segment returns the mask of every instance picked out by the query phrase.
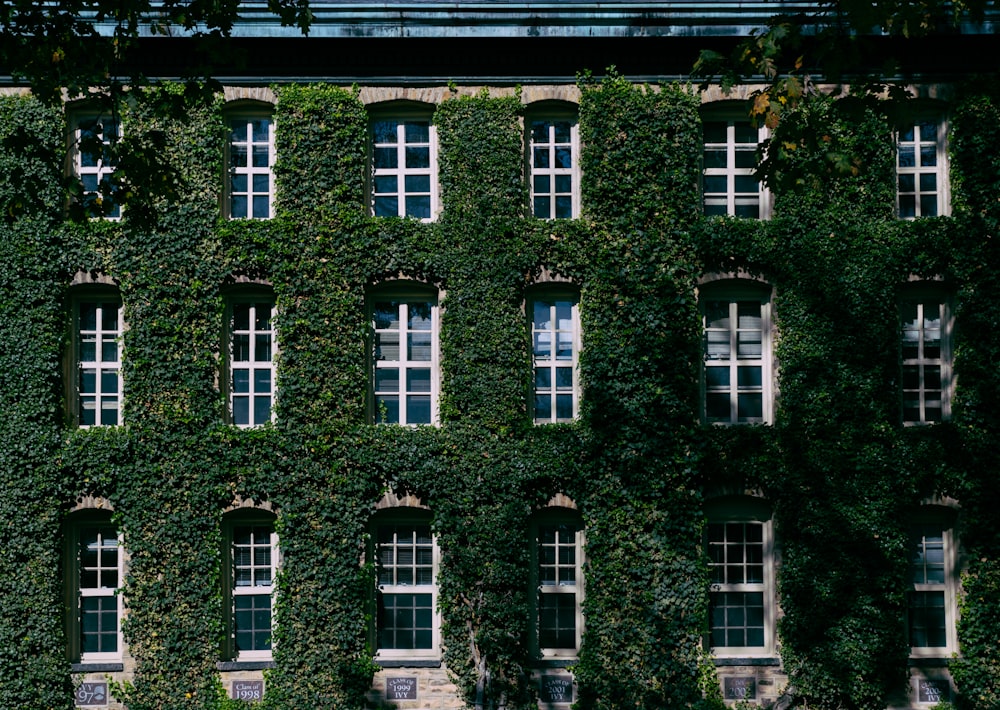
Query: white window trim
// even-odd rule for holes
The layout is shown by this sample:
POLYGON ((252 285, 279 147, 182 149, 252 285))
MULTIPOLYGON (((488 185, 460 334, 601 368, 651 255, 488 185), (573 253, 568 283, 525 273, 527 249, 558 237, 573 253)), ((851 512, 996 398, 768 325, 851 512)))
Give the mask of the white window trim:
POLYGON ((271 374, 271 404, 268 422, 276 422, 277 380, 277 358, 279 352, 275 322, 277 313, 273 294, 252 292, 230 297, 227 301, 226 316, 226 338, 227 349, 226 368, 224 374, 224 384, 227 396, 229 422, 240 428, 255 428, 265 425, 252 423, 254 407, 254 397, 259 394, 255 391, 252 371, 256 369, 269 369, 271 374), (237 333, 234 322, 234 307, 239 304, 248 304, 252 306, 250 321, 249 340, 250 360, 240 361, 241 365, 237 366, 234 357, 234 337, 237 333), (250 424, 236 424, 234 414, 234 401, 233 372, 239 369, 246 369, 250 371, 249 383, 250 393, 239 393, 250 398, 249 409, 250 424), (271 357, 269 361, 258 361, 254 359, 256 352, 256 343, 254 335, 258 333, 269 333, 271 337, 271 357), (253 328, 256 306, 270 304, 270 331, 257 331, 253 328), (263 367, 264 362, 268 364, 267 368, 263 367))
POLYGON ((950 171, 948 157, 948 121, 939 113, 924 113, 917 116, 905 126, 909 129, 911 123, 914 130, 914 141, 906 141, 913 144, 915 158, 920 155, 920 143, 929 143, 926 137, 918 134, 920 123, 934 122, 936 129, 935 141, 936 153, 936 165, 930 170, 921 166, 903 167, 899 166, 899 148, 902 143, 899 130, 895 131, 896 179, 896 215, 902 219, 918 219, 922 217, 920 199, 923 194, 934 194, 921 192, 919 175, 932 173, 936 175, 937 191, 937 214, 931 216, 947 216, 951 214, 950 182, 950 171), (898 179, 900 175, 914 175, 915 216, 911 217, 900 217, 900 192, 898 179))
MULTIPOLYGON (((411 282, 391 282, 372 288, 366 295, 369 337, 370 379, 369 394, 371 421, 376 424, 408 426, 437 426, 439 421, 440 363, 440 294, 431 287, 411 282), (376 329, 374 319, 374 306, 381 299, 401 301, 400 308, 408 310, 410 303, 431 303, 431 361, 409 361, 407 350, 408 318, 404 319, 404 313, 399 314, 399 360, 381 360, 376 358, 376 336, 380 331, 376 329), (408 369, 430 369, 430 393, 416 393, 430 395, 430 423, 412 423, 407 421, 406 402, 407 390, 406 385, 408 369), (376 388, 376 373, 378 369, 388 369, 399 368, 399 382, 399 418, 399 422, 383 422, 379 420, 378 402, 379 392, 376 388)), ((381 394, 392 395, 392 391, 381 394)))
POLYGON ((106 426, 119 426, 123 425, 124 394, 122 372, 124 321, 124 312, 121 300, 117 295, 104 291, 83 292, 73 298, 73 365, 72 381, 73 415, 78 428, 86 428, 106 426), (82 304, 97 304, 101 309, 101 314, 97 316, 96 330, 86 332, 96 335, 95 353, 100 359, 103 353, 102 342, 103 335, 115 331, 107 331, 102 328, 103 309, 108 306, 116 306, 118 329, 115 334, 117 361, 111 362, 102 359, 83 361, 81 355, 83 333, 80 318, 80 308, 82 304), (101 402, 104 395, 101 383, 101 373, 114 369, 117 376, 117 424, 100 424, 101 402), (83 407, 82 376, 85 369, 96 369, 95 382, 95 424, 83 424, 83 407))
MULTIPOLYGON (((917 304, 918 311, 919 355, 915 358, 904 358, 902 354, 902 316, 900 312, 900 367, 919 366, 922 372, 924 367, 936 365, 940 367, 941 387, 941 421, 948 421, 951 417, 951 403, 955 382, 953 369, 954 315, 951 299, 941 290, 931 287, 923 288, 919 287, 907 289, 899 300, 900 311, 905 303, 917 304), (923 304, 933 302, 941 306, 940 358, 936 359, 923 357, 924 345, 923 304)), ((926 394, 932 390, 925 387, 922 381, 918 390, 903 390, 902 371, 901 375, 901 397, 905 400, 907 391, 914 392, 919 395, 920 420, 905 420, 905 409, 900 413, 904 426, 918 426, 934 424, 926 418, 926 394)))
POLYGON ((270 661, 273 657, 275 619, 276 579, 280 565, 280 548, 274 518, 269 516, 248 516, 237 513, 226 520, 226 529, 225 540, 227 551, 227 557, 229 596, 227 609, 228 613, 227 621, 229 653, 237 662, 252 661, 270 661), (270 549, 270 585, 239 587, 235 584, 236 565, 235 560, 235 529, 243 527, 264 527, 270 527, 269 545, 270 549), (236 598, 240 596, 256 596, 266 594, 270 597, 272 649, 260 650, 237 650, 236 637, 236 598))
POLYGON ((420 660, 439 660, 441 656, 441 616, 438 603, 439 591, 438 584, 441 554, 437 535, 432 532, 432 573, 433 583, 429 585, 384 585, 378 583, 378 530, 383 527, 396 526, 429 526, 431 521, 429 516, 415 516, 390 512, 377 516, 372 526, 372 533, 369 537, 369 558, 375 567, 376 583, 374 602, 376 608, 373 614, 373 643, 375 661, 420 660), (431 595, 432 615, 432 641, 430 649, 386 649, 379 647, 379 635, 377 606, 379 594, 427 594, 431 595))
POLYGON ((543 659, 578 659, 585 628, 585 621, 583 611, 583 602, 585 594, 585 583, 584 570, 586 559, 586 536, 581 517, 572 511, 557 510, 549 508, 539 512, 531 525, 531 576, 532 592, 530 596, 531 620, 531 646, 533 652, 543 659), (575 539, 575 573, 576 585, 544 586, 540 584, 539 536, 542 528, 556 526, 561 524, 570 524, 576 526, 575 539), (542 593, 551 594, 574 594, 576 610, 576 633, 575 648, 571 649, 540 647, 540 597, 542 593))
MULTIPOLYGON (((576 420, 579 416, 581 393, 579 366, 579 359, 582 346, 581 324, 579 311, 581 298, 578 290, 541 285, 531 290, 526 303, 528 314, 529 334, 531 338, 532 371, 540 367, 544 367, 550 370, 551 415, 548 419, 540 420, 535 415, 535 397, 539 392, 533 381, 529 405, 533 422, 537 425, 566 422, 576 420), (558 360, 553 356, 556 350, 558 329, 556 319, 549 318, 554 327, 536 332, 534 321, 534 309, 536 302, 573 301, 571 313, 572 341, 572 356, 569 364, 572 368, 572 417, 568 419, 557 417, 555 374, 556 366, 566 366, 565 361, 558 360), (535 355, 535 337, 542 331, 551 337, 550 357, 542 358, 535 355)), ((550 317, 554 307, 550 305, 550 317)))
MULTIPOLYGON (((82 166, 83 153, 80 146, 82 138, 82 130, 80 124, 86 121, 100 121, 103 125, 107 122, 113 122, 116 133, 112 138, 102 133, 102 141, 105 146, 110 145, 112 141, 122 138, 121 119, 110 116, 106 117, 101 114, 85 112, 71 114, 71 145, 70 154, 74 176, 82 181, 85 175, 97 175, 98 186, 105 180, 110 182, 111 178, 117 166, 105 164, 103 154, 97 161, 97 166, 82 166)), ((122 209, 120 205, 116 205, 119 214, 110 214, 106 216, 87 214, 90 219, 104 219, 110 221, 120 221, 122 209)), ((99 199, 104 200, 99 191, 84 191, 83 196, 97 194, 99 199)))
POLYGON ((555 177, 560 176, 569 176, 571 180, 571 214, 569 219, 577 219, 581 213, 581 184, 579 123, 575 114, 568 111, 562 112, 552 111, 531 113, 525 119, 527 131, 528 165, 530 201, 530 214, 536 218, 549 220, 562 219, 555 216, 555 177), (571 168, 554 168, 554 156, 555 146, 564 144, 555 144, 553 123, 565 121, 570 123, 571 168), (534 150, 536 146, 533 137, 533 125, 536 121, 548 123, 548 141, 540 145, 549 147, 550 168, 535 168, 534 163, 534 150), (535 215, 534 205, 536 196, 534 179, 536 175, 550 177, 551 192, 544 194, 553 198, 547 218, 535 215))
MULTIPOLYGON (((912 536, 912 527, 931 525, 942 530, 944 561, 944 572, 945 582, 941 584, 922 584, 910 583, 909 590, 916 592, 928 592, 944 591, 944 598, 946 645, 942 647, 926 647, 910 646, 910 657, 915 658, 948 658, 958 651, 957 627, 958 605, 958 588, 959 584, 957 540, 953 522, 946 519, 946 515, 939 515, 926 511, 921 511, 918 517, 911 522, 911 530, 907 533, 912 536)), ((907 632, 909 632, 909 604, 907 610, 907 632)))
POLYGON ((122 662, 125 643, 120 629, 124 612, 124 604, 121 592, 125 571, 125 552, 120 531, 116 534, 117 546, 117 571, 118 585, 115 589, 105 588, 83 588, 81 582, 82 564, 80 558, 80 549, 83 531, 98 528, 115 527, 109 517, 89 515, 90 511, 83 511, 72 515, 69 522, 67 545, 67 575, 69 603, 68 608, 72 611, 69 623, 70 645, 74 661, 82 664, 122 662), (115 597, 117 619, 116 640, 117 652, 84 652, 82 648, 82 602, 84 598, 106 598, 115 597))
POLYGON ((705 283, 699 289, 698 298, 702 320, 702 362, 700 372, 700 410, 703 423, 725 426, 755 424, 772 424, 776 391, 774 380, 774 337, 772 315, 773 294, 770 286, 760 282, 741 282, 738 278, 705 283), (730 399, 730 421, 713 422, 708 419, 707 404, 708 387, 706 373, 708 367, 705 304, 711 301, 728 301, 730 310, 730 358, 726 360, 716 360, 717 363, 728 362, 730 371, 729 395, 730 399), (735 317, 738 302, 753 302, 761 304, 761 359, 738 359, 737 343, 738 322, 735 317), (758 363, 761 369, 762 416, 760 420, 741 422, 738 415, 738 368, 742 365, 758 363))
MULTIPOLYGON (((702 123, 726 123, 727 138, 725 143, 709 143, 706 139, 703 143, 703 151, 710 147, 724 148, 726 152, 726 166, 722 168, 703 168, 703 177, 716 176, 725 177, 727 186, 725 195, 727 216, 736 216, 736 194, 735 183, 737 176, 753 176, 756 168, 736 168, 736 158, 735 123, 751 123, 746 109, 723 109, 706 107, 702 123)), ((757 201, 758 209, 758 219, 769 219, 771 215, 773 198, 771 193, 762 181, 758 181, 757 201)), ((769 130, 763 125, 757 128, 757 147, 769 137, 769 130)), ((703 208, 707 199, 704 189, 704 180, 701 181, 703 208)), ((717 201, 721 193, 711 193, 717 201)))
POLYGON ((375 177, 395 176, 397 180, 397 217, 407 218, 405 180, 406 176, 429 175, 430 187, 430 216, 425 218, 415 218, 424 223, 435 222, 440 212, 440 199, 438 179, 438 142, 437 129, 430 111, 387 111, 379 110, 370 116, 368 141, 369 149, 369 210, 371 215, 375 216, 375 177), (427 122, 429 130, 428 142, 429 150, 429 168, 405 168, 405 123, 414 121, 427 122), (376 122, 396 122, 397 142, 397 167, 376 169, 375 165, 374 150, 376 146, 373 128, 376 122))
MULTIPOLYGON (((715 647, 711 646, 711 635, 706 636, 706 644, 710 649, 710 653, 717 658, 756 657, 772 657, 776 654, 775 633, 777 612, 776 593, 774 527, 771 512, 764 510, 763 502, 755 501, 743 503, 736 501, 720 506, 715 506, 715 511, 710 510, 707 522, 720 524, 733 523, 760 523, 762 527, 763 553, 763 584, 712 584, 710 592, 761 592, 764 609, 764 646, 751 646, 743 647, 727 646, 715 647)), ((708 543, 708 531, 706 526, 706 547, 708 543)))
POLYGON ((274 172, 275 154, 275 123, 271 112, 264 110, 259 111, 240 111, 225 114, 228 131, 226 145, 225 163, 227 167, 225 193, 225 214, 228 219, 242 219, 253 220, 270 219, 274 217, 275 178, 274 172), (264 168, 252 166, 252 150, 254 145, 249 124, 255 120, 267 120, 269 128, 267 145, 268 151, 268 165, 264 168), (253 196, 258 193, 253 192, 253 175, 267 174, 269 188, 267 193, 268 203, 268 214, 266 218, 253 217, 253 196), (236 175, 245 175, 247 179, 247 215, 243 217, 233 217, 232 212, 232 178, 236 175), (232 166, 232 149, 233 145, 232 124, 235 120, 244 124, 246 141, 237 141, 247 145, 247 166, 240 168, 232 166))

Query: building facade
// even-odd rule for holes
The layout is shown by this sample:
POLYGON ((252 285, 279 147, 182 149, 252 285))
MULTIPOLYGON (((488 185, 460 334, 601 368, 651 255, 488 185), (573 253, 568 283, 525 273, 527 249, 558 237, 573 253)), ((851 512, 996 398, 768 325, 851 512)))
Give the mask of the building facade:
MULTIPOLYGON (((788 4, 481 4, 467 10, 426 3, 378 7, 318 3, 307 39, 267 20, 264 3, 247 3, 215 99, 170 116, 161 107, 183 90, 169 80, 109 112, 84 99, 46 107, 9 79, 0 91, 0 204, 2 476, 4 514, 0 706, 16 708, 455 708, 998 708, 1000 528, 996 414, 1000 405, 998 285, 1000 83, 982 59, 994 18, 904 51, 910 100, 902 110, 880 95, 821 90, 770 126, 750 122, 755 85, 698 88, 686 82, 699 47, 723 48, 788 4), (119 165, 106 145, 134 140, 131 162, 119 165), (756 173, 770 140, 768 181, 756 173)), ((145 37, 141 48, 150 75, 170 80, 188 69, 185 38, 145 37)))

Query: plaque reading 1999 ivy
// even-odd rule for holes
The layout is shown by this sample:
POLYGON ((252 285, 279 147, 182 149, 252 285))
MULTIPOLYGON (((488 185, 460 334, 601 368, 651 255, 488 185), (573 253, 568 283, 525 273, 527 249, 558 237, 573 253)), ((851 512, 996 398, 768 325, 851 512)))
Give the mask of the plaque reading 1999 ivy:
POLYGON ((727 700, 751 700, 756 699, 756 684, 754 676, 730 676, 723 679, 724 698, 727 700))
POLYGON ((108 705, 108 683, 103 682, 83 682, 77 688, 74 694, 74 703, 76 707, 99 707, 108 705))
POLYGON ((417 678, 413 677, 390 677, 386 679, 386 698, 390 700, 417 700, 417 678))
POLYGON ((550 703, 571 703, 574 701, 573 694, 573 682, 571 677, 567 676, 542 676, 540 682, 540 701, 550 703))

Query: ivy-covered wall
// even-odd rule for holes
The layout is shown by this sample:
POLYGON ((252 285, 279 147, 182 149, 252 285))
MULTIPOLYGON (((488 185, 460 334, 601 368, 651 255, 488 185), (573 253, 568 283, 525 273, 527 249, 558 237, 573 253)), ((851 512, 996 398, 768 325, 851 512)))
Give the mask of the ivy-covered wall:
POLYGON ((1000 510, 995 454, 1000 403, 1000 298, 998 249, 1000 96, 991 80, 957 93, 950 110, 954 217, 895 221, 891 121, 869 102, 812 98, 783 122, 774 219, 762 222, 700 217, 701 97, 685 87, 641 87, 615 76, 581 83, 582 219, 547 223, 527 218, 521 100, 511 91, 455 95, 436 107, 442 212, 435 224, 366 216, 367 113, 356 92, 328 86, 277 86, 277 217, 265 222, 220 220, 225 132, 222 102, 168 119, 154 90, 123 119, 140 150, 130 178, 138 194, 120 223, 67 221, 64 216, 65 117, 25 97, 0 97, 0 494, 0 708, 70 708, 72 689, 64 635, 61 556, 64 515, 82 495, 109 501, 130 555, 124 634, 137 670, 119 694, 131 710, 225 708, 217 667, 222 632, 220 561, 222 512, 236 500, 266 501, 277 513, 282 552, 273 671, 269 671, 265 708, 361 708, 375 669, 368 645, 373 571, 362 564, 369 518, 385 491, 413 493, 430 507, 443 558, 439 577, 445 661, 471 704, 486 669, 489 694, 509 708, 531 708, 528 525, 531 512, 560 492, 577 501, 586 529, 586 634, 575 673, 581 709, 719 707, 714 667, 701 648, 707 624, 708 574, 702 543, 706 491, 757 491, 772 503, 782 549, 779 642, 791 698, 802 707, 872 710, 905 687, 907 676, 905 511, 935 494, 960 500, 965 572, 960 625, 961 656, 949 663, 966 709, 1000 706, 1000 510), (774 425, 722 428, 699 425, 700 319, 695 295, 699 276, 741 270, 774 285, 779 394, 774 425), (399 275, 432 283, 442 290, 440 426, 415 429, 367 424, 364 289, 399 275), (105 274, 119 283, 124 309, 125 426, 75 430, 66 424, 62 362, 68 343, 70 282, 79 271, 105 274), (942 279, 956 292, 958 388, 951 421, 928 427, 899 427, 897 288, 911 276, 942 279), (237 274, 268 280, 276 294, 280 351, 277 423, 254 431, 226 426, 219 386, 225 286, 237 274), (523 297, 544 269, 581 287, 583 405, 574 424, 533 426, 525 404, 533 376, 523 297))

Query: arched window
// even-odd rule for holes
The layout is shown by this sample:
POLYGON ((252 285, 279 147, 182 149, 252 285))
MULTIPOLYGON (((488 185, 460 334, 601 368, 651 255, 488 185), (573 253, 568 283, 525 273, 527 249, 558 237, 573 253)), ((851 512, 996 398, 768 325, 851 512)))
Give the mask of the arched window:
POLYGON ((370 290, 367 296, 367 309, 370 317, 371 375, 370 402, 372 422, 410 425, 436 423, 438 418, 439 358, 439 312, 437 291, 420 283, 400 281, 383 284, 370 290))
POLYGON ((417 509, 396 509, 377 512, 372 521, 369 558, 374 564, 376 573, 374 646, 377 660, 427 660, 440 658, 440 618, 437 611, 439 550, 431 528, 429 511, 417 509))
POLYGON ((112 145, 121 138, 121 127, 118 118, 96 112, 72 111, 70 120, 71 128, 70 155, 73 175, 82 182, 83 192, 77 201, 85 216, 95 218, 120 219, 122 207, 115 201, 115 193, 120 188, 114 177, 116 166, 111 153, 112 145))
POLYGON ((570 104, 554 103, 542 103, 528 107, 525 120, 528 137, 528 159, 532 216, 543 219, 566 219, 579 217, 580 211, 580 148, 576 107, 570 104))
POLYGON ((902 420, 904 424, 924 424, 948 420, 951 413, 951 398, 954 382, 952 367, 952 351, 954 323, 950 295, 942 284, 912 283, 903 288, 899 302, 900 324, 900 351, 902 420))
POLYGON ((228 345, 227 371, 223 380, 229 404, 230 421, 238 427, 255 427, 274 421, 274 407, 276 391, 276 375, 275 358, 276 354, 275 303, 270 287, 263 285, 253 285, 227 294, 226 338, 228 345))
POLYGON ((941 110, 928 108, 907 119, 896 128, 897 213, 900 218, 907 219, 945 215, 950 213, 950 195, 947 143, 947 123, 941 110))
POLYGON ((580 292, 568 284, 540 285, 530 290, 527 301, 531 329, 534 382, 531 410, 536 424, 573 421, 578 415, 581 393, 579 378, 579 358, 581 347, 581 335, 579 311, 580 292))
POLYGON ((372 214, 377 217, 411 217, 426 221, 434 219, 438 210, 437 159, 437 133, 431 119, 434 107, 403 103, 377 107, 372 111, 370 125, 371 147, 371 198, 372 214))
POLYGON ((240 509, 225 516, 223 529, 225 549, 223 557, 223 592, 226 629, 225 657, 239 661, 271 660, 275 582, 279 559, 278 542, 272 512, 258 509, 240 509))
POLYGON ((264 105, 249 105, 226 112, 229 132, 227 148, 228 180, 226 194, 226 216, 232 219, 270 219, 273 215, 274 181, 273 169, 275 157, 274 126, 272 107, 264 105))
POLYGON ((769 507, 762 500, 745 497, 732 497, 711 501, 707 507, 706 547, 708 554, 711 585, 709 596, 709 631, 708 644, 714 656, 769 656, 774 654, 775 600, 773 524, 769 507))
POLYGON ((727 102, 719 105, 707 105, 703 111, 704 150, 703 195, 705 216, 725 215, 763 219, 770 216, 770 193, 756 176, 758 146, 767 136, 766 128, 753 126, 749 117, 749 107, 741 103, 735 104, 727 102))
POLYGON ((583 634, 583 615, 582 610, 584 586, 583 571, 585 538, 582 521, 576 511, 569 508, 549 507, 538 512, 533 518, 531 527, 532 543, 532 567, 534 592, 531 596, 534 620, 532 626, 532 645, 539 656, 545 658, 574 658, 578 656, 583 634))
POLYGON ((71 662, 85 664, 101 664, 122 662, 121 622, 123 607, 119 591, 123 581, 124 563, 120 537, 109 512, 102 510, 83 510, 71 514, 66 521, 65 586, 67 617, 67 633, 71 662))
POLYGON ((730 424, 745 423, 771 423, 773 408, 771 306, 771 288, 765 284, 743 279, 729 279, 703 284, 699 289, 699 304, 703 320, 702 416, 706 423, 730 424))
POLYGON ((907 632, 913 657, 948 657, 957 650, 956 628, 958 583, 957 542, 955 531, 955 511, 943 506, 923 506, 911 516, 909 523, 909 555, 911 587, 908 594, 907 632))
POLYGON ((109 284, 95 283, 74 287, 71 293, 72 325, 72 360, 68 395, 70 414, 74 423, 81 427, 118 425, 122 423, 123 390, 121 373, 122 357, 123 315, 121 299, 117 289, 109 284))

